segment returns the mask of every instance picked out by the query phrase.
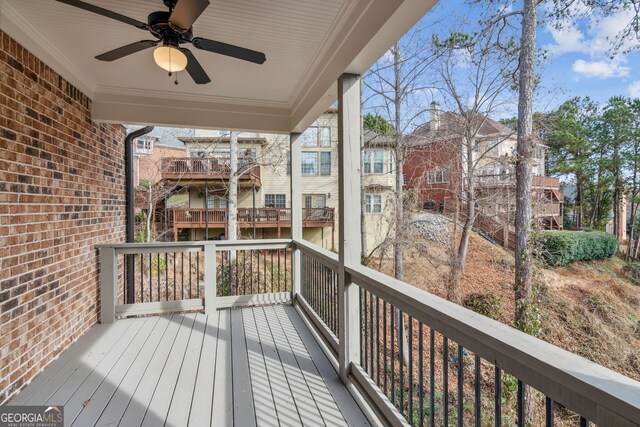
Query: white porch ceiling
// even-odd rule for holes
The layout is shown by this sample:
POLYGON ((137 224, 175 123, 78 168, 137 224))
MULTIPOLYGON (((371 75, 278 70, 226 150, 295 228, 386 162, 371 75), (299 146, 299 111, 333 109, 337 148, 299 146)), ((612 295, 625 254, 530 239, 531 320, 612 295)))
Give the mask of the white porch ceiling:
MULTIPOLYGON (((432 7, 436 0, 211 0, 211 4, 194 25, 194 35, 237 45, 264 52, 268 58, 265 64, 258 65, 190 48, 213 81, 205 85, 196 85, 185 72, 179 73, 179 85, 153 62, 152 48, 110 63, 95 60, 96 55, 136 41, 153 38, 149 33, 110 19, 51 0, 0 0, 0 28, 32 52, 93 99, 93 118, 98 121, 189 127, 234 129, 268 132, 301 131, 335 100, 335 81, 342 72, 360 74, 367 70, 384 52, 432 7)), ((146 23, 149 12, 167 10, 161 0, 84 0, 146 23)))

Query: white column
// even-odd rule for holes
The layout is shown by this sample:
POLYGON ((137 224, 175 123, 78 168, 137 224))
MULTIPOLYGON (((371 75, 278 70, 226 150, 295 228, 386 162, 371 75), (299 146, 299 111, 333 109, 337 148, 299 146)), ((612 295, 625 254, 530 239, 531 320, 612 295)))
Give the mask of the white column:
POLYGON ((354 267, 360 265, 361 247, 360 224, 361 195, 360 188, 361 173, 360 150, 360 120, 361 112, 359 75, 343 74, 338 80, 338 146, 339 208, 339 295, 339 374, 343 382, 347 383, 351 363, 360 363, 359 322, 359 300, 358 287, 351 283, 351 279, 344 267, 354 267))
POLYGON ((115 322, 115 310, 117 302, 118 264, 117 256, 113 247, 102 247, 100 250, 100 323, 105 324, 115 322))
MULTIPOLYGON (((291 236, 293 241, 302 240, 302 189, 301 182, 302 178, 301 169, 301 134, 293 132, 290 136, 290 185, 291 227, 291 236)), ((292 253, 292 276, 293 280, 292 293, 292 300, 301 290, 301 252, 294 246, 292 253)))

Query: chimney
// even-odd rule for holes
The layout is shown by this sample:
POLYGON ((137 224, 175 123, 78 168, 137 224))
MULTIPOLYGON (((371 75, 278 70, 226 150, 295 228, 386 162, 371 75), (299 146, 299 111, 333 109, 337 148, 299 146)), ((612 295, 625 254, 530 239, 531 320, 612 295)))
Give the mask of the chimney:
POLYGON ((438 129, 440 125, 441 113, 440 105, 438 102, 434 101, 430 103, 430 118, 431 124, 430 126, 432 130, 436 130, 438 129))

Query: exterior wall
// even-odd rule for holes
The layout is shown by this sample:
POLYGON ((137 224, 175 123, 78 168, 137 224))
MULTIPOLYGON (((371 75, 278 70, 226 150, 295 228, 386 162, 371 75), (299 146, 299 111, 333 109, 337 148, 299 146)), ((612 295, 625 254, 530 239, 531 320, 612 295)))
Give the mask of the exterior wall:
POLYGON ((97 321, 99 305, 98 290, 98 257, 94 245, 98 243, 123 242, 125 238, 124 126, 92 123, 90 100, 4 33, 0 32, 0 343, 0 404, 4 403, 97 321))
POLYGON ((442 142, 434 142, 412 148, 405 162, 404 171, 406 178, 406 189, 417 193, 418 202, 432 201, 443 204, 446 198, 454 196, 460 187, 461 167, 460 154, 458 149, 459 141, 446 141, 442 142), (450 170, 449 183, 430 183, 427 179, 427 172, 442 169, 450 170))
POLYGON ((143 154, 135 155, 134 162, 134 185, 139 185, 141 180, 149 180, 154 183, 160 181, 161 177, 161 159, 164 157, 187 157, 186 149, 182 149, 175 147, 164 146, 154 142, 153 152, 149 154, 143 154))

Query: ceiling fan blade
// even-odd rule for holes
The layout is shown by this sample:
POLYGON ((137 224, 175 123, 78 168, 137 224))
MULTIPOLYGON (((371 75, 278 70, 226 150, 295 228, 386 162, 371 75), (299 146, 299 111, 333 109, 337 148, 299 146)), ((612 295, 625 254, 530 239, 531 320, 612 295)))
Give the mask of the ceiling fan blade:
POLYGON ((124 23, 130 25, 134 26, 140 29, 149 30, 148 25, 142 22, 117 13, 82 1, 78 0, 56 0, 56 1, 101 15, 124 23))
POLYGON ((143 40, 109 51, 100 55, 96 56, 96 59, 103 61, 113 61, 134 53, 141 51, 148 48, 156 46, 160 42, 149 40, 143 40))
POLYGON ((203 38, 196 37, 191 41, 196 48, 203 50, 228 56, 258 64, 262 64, 266 61, 266 57, 264 53, 236 46, 203 38))
POLYGON ((179 49, 186 55, 187 59, 187 65, 186 70, 193 79, 196 84, 205 84, 211 82, 211 80, 195 57, 191 51, 185 48, 179 49))
POLYGON ((171 24, 183 30, 188 30, 209 5, 209 0, 178 0, 178 1, 171 14, 169 20, 171 24))

